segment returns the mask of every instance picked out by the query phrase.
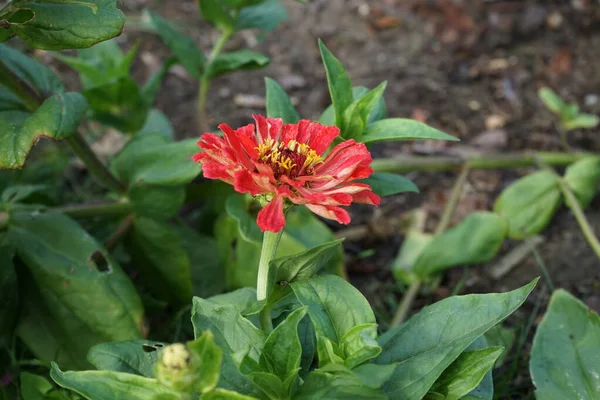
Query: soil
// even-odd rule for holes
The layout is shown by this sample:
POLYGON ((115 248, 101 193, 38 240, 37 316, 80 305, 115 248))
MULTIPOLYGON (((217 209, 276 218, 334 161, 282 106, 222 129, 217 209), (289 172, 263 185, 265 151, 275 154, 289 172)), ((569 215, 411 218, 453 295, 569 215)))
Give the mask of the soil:
MULTIPOLYGON (((261 42, 254 33, 237 34, 228 46, 229 50, 251 47, 273 58, 271 64, 263 70, 236 73, 214 80, 208 101, 211 126, 223 121, 235 126, 249 123, 252 113, 264 112, 264 75, 279 81, 293 98, 302 117, 316 119, 330 101, 316 40, 320 37, 346 67, 355 84, 373 88, 383 80, 389 81, 385 95, 389 116, 416 118, 462 139, 460 143, 397 143, 374 147, 374 155, 391 157, 400 154, 442 155, 531 150, 560 150, 554 119, 537 97, 538 88, 549 85, 565 99, 579 104, 585 112, 600 114, 600 2, 596 0, 533 1, 483 0, 313 0, 304 4, 288 1, 289 19, 261 42)), ((589 247, 570 212, 563 207, 542 234, 544 241, 538 248, 553 283, 568 290, 600 312, 600 262, 589 247)), ((390 266, 403 239, 399 232, 382 238, 374 235, 346 244, 349 255, 348 268, 352 282, 360 288, 382 315, 391 313, 391 304, 402 296, 393 283, 390 266), (356 255, 373 248, 375 254, 361 258, 356 255)), ((393 218, 419 206, 428 212, 427 228, 433 228, 458 174, 417 172, 409 174, 422 193, 387 197, 378 211, 353 207, 356 224, 367 223, 377 215, 393 218)), ((528 256, 509 273, 494 281, 488 273, 493 263, 464 270, 460 267, 446 273, 436 291, 415 301, 415 308, 448 296, 460 281, 460 294, 511 290, 543 274, 534 258, 528 256)), ((166 79, 156 105, 170 117, 180 138, 197 136, 195 80, 177 68, 166 79)), ((138 0, 125 3, 126 12, 135 14, 147 6, 181 26, 208 52, 215 40, 217 33, 197 16, 195 0, 165 2, 138 0)), ((501 190, 529 169, 471 172, 454 223, 475 209, 489 210, 501 190)), ((170 53, 155 36, 126 28, 123 38, 129 45, 141 38, 142 61, 135 66, 138 77, 147 78, 170 53)), ((569 139, 573 148, 600 152, 600 128, 572 132, 569 139)), ((544 312, 549 291, 535 293, 508 324, 522 327, 537 303, 542 302, 540 314, 544 312)), ((520 372, 511 377, 515 388, 524 388, 516 395, 505 392, 502 398, 526 398, 532 394, 524 361, 520 372)), ((600 232, 600 202, 596 200, 586 212, 596 232, 600 232)), ((519 243, 507 240, 502 249, 504 254, 519 243)), ((526 343, 522 354, 529 354, 526 343)))

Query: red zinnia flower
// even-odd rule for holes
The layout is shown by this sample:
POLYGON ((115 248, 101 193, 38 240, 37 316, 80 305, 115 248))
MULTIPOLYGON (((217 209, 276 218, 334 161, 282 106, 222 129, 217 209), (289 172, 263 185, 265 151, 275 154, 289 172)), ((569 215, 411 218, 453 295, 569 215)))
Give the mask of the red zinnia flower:
POLYGON ((219 125, 224 138, 212 133, 204 133, 197 144, 204 150, 192 158, 203 165, 203 174, 206 178, 222 180, 233 185, 236 191, 253 195, 264 195, 269 202, 258 214, 257 222, 262 231, 278 232, 285 226, 284 199, 288 199, 292 204, 304 205, 320 216, 346 224, 350 222, 349 213, 338 206, 348 206, 353 202, 378 205, 381 199, 372 192, 369 185, 353 181, 366 178, 374 172, 370 166, 372 157, 364 144, 349 140, 339 143, 327 155, 323 154, 340 132, 336 126, 324 126, 319 123, 303 120, 296 124, 283 124, 281 119, 255 115, 256 131, 253 123, 235 130, 226 124, 219 125))

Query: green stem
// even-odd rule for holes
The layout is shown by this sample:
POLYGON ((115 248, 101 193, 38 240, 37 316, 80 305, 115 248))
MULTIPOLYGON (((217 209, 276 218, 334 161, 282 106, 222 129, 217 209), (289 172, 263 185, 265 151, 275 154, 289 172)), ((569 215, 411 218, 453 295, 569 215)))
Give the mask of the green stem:
POLYGON ((557 176, 557 179, 561 190, 578 223, 583 234, 590 246, 596 254, 599 259, 600 257, 600 243, 585 215, 578 200, 567 183, 562 178, 557 176))
POLYGON ((8 67, 0 60, 0 85, 4 86, 19 98, 30 112, 34 112, 40 106, 44 99, 42 94, 41 94, 8 67))
POLYGON ((95 203, 86 203, 54 208, 49 209, 47 212, 56 212, 65 214, 75 218, 105 216, 118 216, 127 214, 132 211, 132 206, 126 197, 118 201, 95 203))
POLYGON ((126 186, 115 178, 105 165, 101 162, 80 133, 76 132, 66 139, 76 154, 84 163, 90 172, 96 179, 97 181, 110 190, 120 194, 126 194, 126 186))
POLYGON ((391 327, 396 327, 400 325, 405 319, 412 306, 412 304, 418 293, 421 286, 422 281, 416 278, 411 284, 407 291, 404 295, 391 323, 391 327))
MULTIPOLYGON (((200 135, 202 134, 208 129, 206 107, 207 96, 209 91, 211 80, 212 65, 216 58, 223 50, 225 46, 234 33, 234 29, 229 29, 223 31, 218 39, 209 56, 202 76, 199 83, 198 98, 198 110, 200 135)), ((234 19, 238 18, 236 15, 234 19)))
MULTIPOLYGON (((260 301, 267 300, 269 275, 269 269, 270 261, 274 259, 283 231, 283 230, 276 233, 266 231, 264 233, 261 253, 258 270, 257 287, 257 300, 260 301)), ((261 325, 264 331, 268 332, 272 331, 271 310, 267 303, 260 314, 261 325)))
POLYGON ((535 166, 540 159, 549 165, 558 166, 565 166, 587 156, 594 155, 594 153, 580 152, 569 153, 559 152, 518 152, 516 153, 479 155, 465 158, 457 157, 428 157, 412 156, 392 158, 383 158, 375 159, 371 164, 373 169, 377 172, 382 172, 405 173, 415 171, 442 171, 455 170, 467 165, 472 169, 496 169, 535 166))

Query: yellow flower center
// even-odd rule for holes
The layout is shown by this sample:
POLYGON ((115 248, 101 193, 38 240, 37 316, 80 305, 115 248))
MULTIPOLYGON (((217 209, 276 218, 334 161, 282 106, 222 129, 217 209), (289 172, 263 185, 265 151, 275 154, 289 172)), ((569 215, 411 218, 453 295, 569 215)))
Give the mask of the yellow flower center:
POLYGON ((277 179, 284 174, 292 178, 302 175, 312 175, 314 172, 313 168, 324 160, 312 149, 307 144, 299 143, 295 140, 291 140, 286 144, 270 139, 266 139, 264 143, 257 146, 258 154, 258 160, 271 166, 277 179))

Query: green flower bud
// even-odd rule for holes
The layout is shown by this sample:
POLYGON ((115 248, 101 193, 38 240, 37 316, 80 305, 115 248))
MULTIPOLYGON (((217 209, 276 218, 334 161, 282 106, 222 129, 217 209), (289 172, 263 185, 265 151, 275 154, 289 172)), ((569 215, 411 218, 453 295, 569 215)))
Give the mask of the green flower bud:
POLYGON ((180 392, 188 392, 193 391, 194 382, 197 378, 197 374, 194 370, 195 357, 184 344, 178 343, 167 346, 163 351, 160 359, 155 368, 156 376, 159 381, 164 385, 180 392))

